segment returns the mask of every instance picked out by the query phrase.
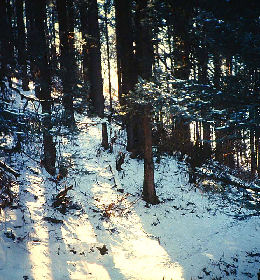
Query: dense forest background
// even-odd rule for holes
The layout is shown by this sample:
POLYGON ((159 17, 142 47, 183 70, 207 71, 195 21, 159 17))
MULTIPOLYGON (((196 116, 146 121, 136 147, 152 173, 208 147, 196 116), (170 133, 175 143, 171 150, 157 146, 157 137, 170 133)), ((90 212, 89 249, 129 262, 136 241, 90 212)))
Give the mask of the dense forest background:
MULTIPOLYGON (((181 159, 185 159, 190 167, 190 181, 196 183, 198 176, 206 176, 195 171, 201 166, 212 159, 236 171, 238 177, 247 181, 256 180, 260 170, 260 153, 259 149, 260 135, 259 121, 260 57, 260 1, 226 0, 213 1, 133 0, 98 1, 94 0, 0 0, 0 64, 1 101, 0 105, 1 153, 2 157, 17 152, 26 152, 23 145, 33 140, 32 132, 41 134, 43 146, 40 162, 50 174, 55 175, 57 163, 57 147, 53 138, 59 131, 58 127, 64 125, 73 130, 75 123, 75 114, 85 112, 120 122, 127 132, 127 148, 133 157, 150 158, 153 152, 159 163, 162 153, 175 154, 181 159), (25 106, 18 111, 13 105, 11 97, 14 93, 26 100, 25 106), (31 90, 35 90, 35 95, 30 95, 31 90), (33 105, 34 111, 28 110, 33 105), (146 150, 149 145, 154 148, 146 150)), ((153 169, 152 162, 146 163, 147 170, 153 169)), ((147 174, 148 180, 153 180, 152 174, 147 174)), ((228 183, 229 179, 225 175, 222 179, 228 183)))

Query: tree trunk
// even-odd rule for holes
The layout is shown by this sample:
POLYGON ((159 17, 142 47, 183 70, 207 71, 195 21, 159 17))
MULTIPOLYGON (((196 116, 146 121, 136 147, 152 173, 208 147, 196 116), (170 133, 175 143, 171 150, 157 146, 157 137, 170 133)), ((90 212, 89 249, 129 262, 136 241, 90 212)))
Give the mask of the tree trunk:
POLYGON ((63 88, 63 104, 65 111, 65 123, 70 126, 75 123, 74 115, 73 100, 73 87, 75 83, 74 76, 75 78, 75 59, 73 51, 73 42, 74 30, 70 30, 69 21, 68 6, 72 4, 67 0, 66 1, 58 0, 56 2, 57 6, 59 26, 60 51, 60 57, 61 73, 63 88))
POLYGON ((52 103, 51 92, 51 78, 49 64, 48 60, 49 52, 46 40, 45 30, 46 14, 46 4, 45 0, 40 0, 36 2, 38 3, 33 2, 32 6, 34 26, 33 24, 32 42, 33 54, 32 61, 33 59, 33 67, 32 71, 34 76, 36 87, 35 86, 36 95, 41 101, 42 108, 42 112, 45 113, 51 114, 51 107, 52 103))
POLYGON ((89 24, 88 29, 89 41, 90 45, 89 52, 89 72, 90 92, 90 96, 95 111, 100 117, 104 117, 104 107, 103 84, 102 76, 101 61, 101 52, 100 35, 98 17, 98 9, 97 0, 88 0, 88 8, 87 13, 89 24))
POLYGON ((104 7, 105 11, 105 28, 106 46, 107 55, 108 71, 108 75, 109 93, 110 111, 112 114, 112 95, 111 78, 111 71, 110 54, 109 40, 108 27, 108 3, 106 2, 104 7))
POLYGON ((172 4, 173 14, 173 19, 174 41, 175 42, 174 49, 174 63, 175 61, 174 70, 174 74, 176 78, 181 79, 188 79, 190 75, 191 65, 189 56, 190 56, 191 47, 190 36, 190 32, 189 34, 190 29, 191 21, 193 13, 193 1, 189 0, 183 1, 177 0, 172 4))
POLYGON ((221 60, 219 54, 215 53, 213 55, 214 72, 213 78, 213 82, 214 86, 218 89, 220 88, 221 69, 221 60))
POLYGON ((256 147, 257 163, 257 172, 259 177, 260 175, 260 128, 258 128, 260 127, 256 128, 256 147))
POLYGON ((18 57, 18 61, 19 65, 21 68, 21 72, 22 84, 23 90, 29 90, 29 80, 27 76, 26 54, 25 42, 26 38, 25 33, 25 29, 23 11, 24 11, 23 7, 24 1, 22 0, 16 0, 16 8, 17 28, 18 36, 17 41, 18 57))
POLYGON ((31 55, 32 63, 32 72, 36 83, 35 90, 37 96, 40 100, 42 108, 42 112, 44 113, 43 124, 43 151, 44 151, 42 163, 46 170, 49 174, 54 175, 55 173, 56 151, 55 145, 53 141, 53 137, 50 132, 52 127, 51 120, 51 107, 53 102, 51 96, 51 79, 49 61, 48 62, 49 54, 49 49, 47 44, 46 35, 46 0, 39 0, 39 1, 31 3, 31 10, 32 14, 30 15, 31 33, 31 40, 30 44, 33 51, 31 55))
MULTIPOLYGON (((255 125, 251 124, 250 131, 250 145, 251 163, 251 175, 254 176, 257 170, 257 155, 255 147, 256 141, 255 132, 256 134, 256 129, 255 125)), ((250 118, 253 122, 256 122, 256 112, 257 110, 255 106, 251 106, 249 110, 249 114, 250 118)))
POLYGON ((152 77, 152 72, 153 58, 154 54, 152 40, 152 34, 151 19, 148 15, 148 6, 149 0, 136 0, 136 15, 135 19, 136 27, 136 57, 137 69, 138 75, 142 77, 143 79, 148 80, 152 77))
POLYGON ((116 26, 116 37, 117 57, 118 79, 118 88, 119 90, 118 95, 120 103, 122 104, 124 103, 123 96, 128 94, 130 90, 132 90, 137 80, 137 77, 135 69, 133 47, 133 33, 132 26, 131 5, 131 1, 127 0, 115 0, 116 26))
POLYGON ((211 138, 211 131, 210 124, 206 122, 203 122, 203 146, 204 154, 205 158, 210 158, 211 154, 212 154, 211 143, 210 144, 211 138))
POLYGON ((171 26, 169 21, 168 19, 167 30, 167 40, 169 51, 170 64, 171 74, 173 74, 173 59, 172 52, 173 54, 172 47, 172 33, 171 26))
POLYGON ((127 136, 127 150, 132 153, 132 157, 134 158, 140 156, 138 157, 143 157, 144 153, 144 136, 143 128, 140 124, 140 120, 142 117, 142 109, 140 112, 140 107, 138 106, 134 106, 131 111, 127 116, 126 124, 127 136))
POLYGON ((88 63, 89 55, 88 56, 89 52, 90 45, 89 47, 88 32, 88 24, 89 26, 87 12, 88 6, 86 1, 82 0, 80 3, 80 29, 82 33, 83 44, 82 49, 82 71, 83 79, 84 83, 87 83, 89 75, 88 70, 89 72, 88 66, 89 68, 89 61, 88 63))
POLYGON ((226 59, 226 74, 227 76, 231 76, 232 74, 233 69, 232 56, 228 56, 226 59))
POLYGON ((173 131, 173 146, 175 150, 179 151, 183 154, 190 154, 191 148, 192 148, 191 137, 190 126, 190 122, 180 117, 179 119, 173 120, 174 124, 173 131))
POLYGON ((104 149, 108 149, 109 147, 108 139, 107 126, 106 122, 102 123, 102 144, 101 144, 104 149))
POLYGON ((143 110, 143 120, 144 142, 144 172, 143 193, 143 197, 145 201, 152 204, 156 204, 160 202, 159 201, 156 195, 156 193, 154 181, 154 166, 152 150, 152 132, 151 125, 150 110, 149 106, 145 106, 143 110))
POLYGON ((13 42, 14 42, 11 18, 10 11, 10 5, 9 1, 5 0, 0 0, 0 48, 1 54, 0 59, 1 63, 0 74, 0 80, 3 80, 4 76, 8 77, 10 80, 11 76, 11 68, 14 63, 14 47, 13 42))
POLYGON ((207 84, 208 82, 208 71, 207 73, 208 67, 208 54, 206 45, 199 48, 198 49, 198 82, 202 84, 207 84))
MULTIPOLYGON (((223 163, 224 159, 224 148, 223 139, 225 135, 224 135, 223 131, 219 130, 215 130, 215 140, 216 144, 215 149, 215 158, 218 162, 223 163)), ((217 125, 221 126, 221 123, 217 125)))
POLYGON ((44 155, 43 162, 42 162, 44 167, 49 174, 53 176, 56 172, 55 164, 56 162, 56 148, 53 140, 53 136, 51 135, 47 129, 45 129, 43 133, 43 139, 44 155))
POLYGON ((31 0, 25 0, 25 4, 26 24, 26 29, 27 49, 26 47, 27 53, 27 58, 29 61, 30 70, 29 71, 30 77, 33 81, 34 79, 34 74, 33 76, 35 62, 34 59, 36 56, 37 51, 35 46, 34 39, 35 22, 34 18, 33 3, 31 0))

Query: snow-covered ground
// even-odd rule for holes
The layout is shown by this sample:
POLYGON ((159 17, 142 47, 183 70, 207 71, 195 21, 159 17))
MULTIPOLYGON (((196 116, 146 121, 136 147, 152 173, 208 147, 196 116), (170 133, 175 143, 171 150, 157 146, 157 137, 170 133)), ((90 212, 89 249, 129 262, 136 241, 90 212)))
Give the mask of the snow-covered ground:
POLYGON ((0 213, 0 280, 32 279, 77 280, 89 279, 112 280, 134 279, 138 280, 221 279, 256 279, 260 266, 260 252, 259 217, 255 214, 243 219, 253 212, 233 205, 219 192, 204 192, 188 183, 187 166, 172 157, 162 157, 160 164, 155 164, 155 174, 157 193, 161 203, 153 206, 146 204, 141 198, 143 178, 143 164, 142 160, 132 159, 127 155, 121 171, 116 171, 116 157, 119 152, 125 152, 124 133, 117 125, 112 125, 110 137, 115 140, 112 154, 101 147, 101 119, 78 118, 79 133, 64 134, 57 146, 62 159, 68 167, 69 173, 67 177, 59 181, 52 177, 40 166, 24 154, 16 154, 12 159, 14 169, 20 169, 21 175, 18 180, 16 204, 0 213), (73 189, 68 191, 68 205, 65 213, 52 206, 55 197, 61 190, 72 185, 73 189))

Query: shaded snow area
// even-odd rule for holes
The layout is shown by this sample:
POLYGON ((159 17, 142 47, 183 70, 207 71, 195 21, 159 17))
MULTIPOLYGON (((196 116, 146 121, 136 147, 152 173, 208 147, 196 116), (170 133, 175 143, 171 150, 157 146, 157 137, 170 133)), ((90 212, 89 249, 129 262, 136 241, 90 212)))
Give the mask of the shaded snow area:
MULTIPOLYGON (((71 134, 65 131, 63 136, 57 139, 57 148, 68 171, 68 176, 60 180, 50 176, 40 165, 24 154, 16 154, 12 159, 13 167, 21 172, 16 189, 17 194, 16 203, 0 213, 0 280, 32 279, 77 280, 89 279, 112 280, 134 279, 138 280, 223 279, 257 279, 260 263, 260 253, 259 218, 256 213, 241 206, 233 206, 222 192, 203 192, 195 186, 188 183, 187 166, 171 157, 162 157, 160 163, 155 164, 156 191, 161 203, 154 206, 147 205, 141 198, 143 178, 143 160, 131 159, 127 153, 121 172, 116 170, 116 158, 119 152, 125 152, 124 131, 113 125, 110 135, 114 143, 113 152, 105 151, 101 146, 101 119, 78 118, 79 133, 71 134), (55 195, 71 185, 73 189, 67 190, 66 207, 54 207, 55 195)), ((36 142, 29 150, 42 149, 36 142)), ((232 195, 239 196, 239 192, 234 191, 232 195)))

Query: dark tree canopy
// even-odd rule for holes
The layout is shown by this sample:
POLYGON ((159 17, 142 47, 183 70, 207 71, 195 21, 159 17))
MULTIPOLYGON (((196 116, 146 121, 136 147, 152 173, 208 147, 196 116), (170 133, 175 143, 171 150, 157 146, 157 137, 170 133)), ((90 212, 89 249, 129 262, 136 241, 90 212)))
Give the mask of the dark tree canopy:
POLYGON ((228 0, 211 1, 151 0, 114 1, 80 0, 43 0, 39 1, 19 0, 0 0, 0 68, 2 133, 10 133, 17 139, 16 127, 9 124, 18 117, 11 112, 6 104, 9 89, 18 92, 14 80, 21 82, 23 91, 28 92, 33 86, 36 95, 29 98, 40 104, 45 135, 45 154, 50 153, 51 169, 55 164, 55 152, 50 152, 53 148, 54 142, 47 130, 52 130, 58 112, 62 112, 61 119, 63 124, 73 129, 76 122, 76 114, 84 112, 93 113, 102 118, 108 114, 110 119, 119 117, 127 132, 127 148, 133 157, 143 157, 147 140, 144 136, 142 104, 149 104, 151 117, 152 145, 157 154, 179 152, 188 155, 191 167, 208 159, 215 159, 234 168, 248 165, 253 175, 259 172, 259 126, 260 50, 260 1, 228 0), (244 163, 242 151, 250 154, 250 163, 244 163), (194 154, 204 155, 199 157, 194 154))

